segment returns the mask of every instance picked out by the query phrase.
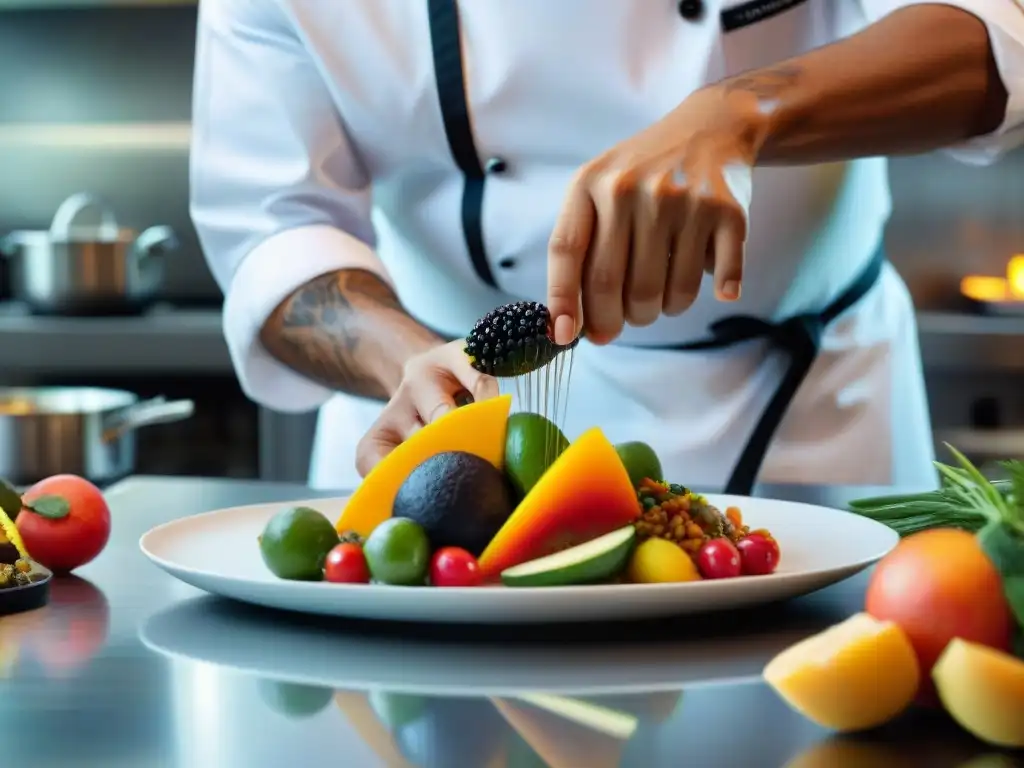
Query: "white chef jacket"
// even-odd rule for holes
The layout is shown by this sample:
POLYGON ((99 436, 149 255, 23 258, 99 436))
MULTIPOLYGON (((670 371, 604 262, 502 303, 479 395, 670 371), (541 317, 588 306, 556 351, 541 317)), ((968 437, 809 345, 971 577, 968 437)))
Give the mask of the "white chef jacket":
MULTIPOLYGON (((472 265, 460 215, 464 180, 448 143, 439 103, 426 0, 204 0, 200 3, 192 159, 192 214, 212 271, 225 293, 224 332, 241 386, 254 401, 283 413, 321 409, 309 480, 316 487, 343 488, 356 485, 355 446, 382 408, 380 403, 331 391, 278 363, 260 346, 258 331, 272 309, 305 281, 342 268, 365 268, 391 283, 414 318, 453 337, 464 335, 479 316, 507 301, 546 299, 546 245, 570 177, 580 165, 656 121, 703 85, 837 40, 913 0, 826 0, 677 4, 676 0, 478 0, 458 2, 465 86, 475 146, 481 164, 494 157, 483 196, 480 231, 494 286, 488 285, 472 265), (722 11, 748 11, 745 26, 725 31, 722 11)), ((770 343, 755 340, 722 350, 686 352, 644 348, 705 338, 710 322, 741 313, 774 320, 821 310, 845 289, 880 245, 890 206, 884 158, 840 164, 754 170, 743 297, 738 303, 717 303, 708 284, 690 311, 645 328, 628 328, 612 347, 578 346, 563 423, 569 438, 596 424, 614 441, 645 439, 660 454, 669 480, 700 485, 723 484, 788 362, 770 343)), ((761 480, 778 482, 931 484, 932 443, 911 299, 896 272, 886 265, 880 280, 860 302, 827 327, 819 354, 779 429, 762 467, 761 480)), ((951 150, 970 162, 986 163, 1024 137, 1024 13, 1014 0, 955 0, 985 22, 1010 99, 1004 122, 995 133, 951 150)))

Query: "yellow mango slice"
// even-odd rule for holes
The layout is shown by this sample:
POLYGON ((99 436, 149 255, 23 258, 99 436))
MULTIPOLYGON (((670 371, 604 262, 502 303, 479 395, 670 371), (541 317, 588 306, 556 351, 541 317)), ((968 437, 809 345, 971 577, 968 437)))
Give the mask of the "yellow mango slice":
POLYGON ((987 743, 1001 747, 1024 748, 1024 661, 992 648, 956 638, 949 643, 932 670, 932 676, 942 702, 948 713, 966 730, 987 743))
POLYGON ((508 418, 512 401, 511 395, 503 395, 457 408, 422 428, 398 446, 371 470, 349 499, 336 523, 338 532, 353 531, 364 537, 369 535, 376 526, 392 516, 392 507, 400 486, 416 467, 433 456, 443 452, 460 451, 473 454, 489 462, 499 469, 503 467, 508 418))
POLYGON ((881 725, 899 715, 913 700, 917 692, 921 675, 915 652, 904 632, 894 622, 880 621, 865 613, 860 613, 833 627, 798 643, 776 656, 764 669, 764 678, 790 706, 817 724, 838 731, 856 731, 881 725))

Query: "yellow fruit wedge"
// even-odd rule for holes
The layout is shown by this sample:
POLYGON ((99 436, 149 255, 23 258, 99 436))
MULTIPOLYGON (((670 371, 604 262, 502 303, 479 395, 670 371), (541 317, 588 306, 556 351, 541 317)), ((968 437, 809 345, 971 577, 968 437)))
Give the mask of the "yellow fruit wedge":
POLYGON ((382 522, 391 517, 395 498, 401 485, 417 466, 433 456, 443 452, 460 451, 475 455, 489 462, 499 469, 503 467, 508 418, 512 401, 512 395, 503 395, 472 403, 454 410, 423 427, 398 446, 373 468, 350 497, 336 523, 336 528, 339 532, 354 531, 365 538, 382 522))
POLYGON ((838 731, 856 731, 881 725, 900 714, 914 700, 920 681, 920 671, 914 650, 904 632, 893 622, 881 621, 861 612, 835 626, 802 641, 779 654, 764 668, 764 678, 790 706, 817 724, 838 731))
POLYGON ((987 743, 1001 747, 1024 748, 1024 662, 1001 651, 957 638, 949 643, 932 670, 932 676, 942 702, 948 713, 966 730, 987 743))

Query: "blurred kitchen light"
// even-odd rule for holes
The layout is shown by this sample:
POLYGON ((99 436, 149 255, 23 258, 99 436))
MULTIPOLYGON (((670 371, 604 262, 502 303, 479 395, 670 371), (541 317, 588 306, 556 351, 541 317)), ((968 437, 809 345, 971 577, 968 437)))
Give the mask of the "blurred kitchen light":
POLYGON ((1020 300, 1024 300, 1024 253, 1011 258, 1008 265, 1007 276, 1010 291, 1014 298, 1020 300))
POLYGON ((1014 255, 1009 261, 1005 277, 969 275, 962 278, 960 286, 961 294, 967 298, 975 301, 989 303, 1024 301, 1024 254, 1014 255))
POLYGON ((13 147, 42 148, 64 148, 104 150, 114 151, 135 149, 142 150, 179 151, 188 149, 191 136, 191 124, 187 122, 175 123, 76 124, 16 124, 0 125, 0 149, 13 147))

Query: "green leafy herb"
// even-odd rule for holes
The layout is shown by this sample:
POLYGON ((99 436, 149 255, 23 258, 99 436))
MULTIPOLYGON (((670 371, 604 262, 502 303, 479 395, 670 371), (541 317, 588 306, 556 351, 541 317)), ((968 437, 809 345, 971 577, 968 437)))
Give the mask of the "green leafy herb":
POLYGON ((33 512, 50 519, 59 519, 67 516, 70 511, 70 506, 67 500, 60 496, 54 495, 45 495, 35 499, 31 502, 25 504, 25 507, 33 512))

